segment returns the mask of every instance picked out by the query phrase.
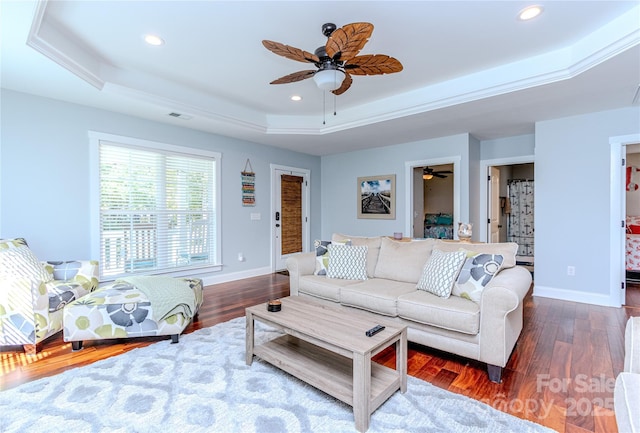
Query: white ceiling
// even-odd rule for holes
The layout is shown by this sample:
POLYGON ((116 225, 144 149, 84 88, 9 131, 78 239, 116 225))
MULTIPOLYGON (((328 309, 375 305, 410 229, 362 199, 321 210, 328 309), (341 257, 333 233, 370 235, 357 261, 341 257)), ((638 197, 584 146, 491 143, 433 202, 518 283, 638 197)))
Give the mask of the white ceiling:
POLYGON ((520 22, 515 15, 532 1, 60 1, 37 2, 1 0, 1 87, 308 153, 322 155, 468 132, 480 140, 533 133, 535 121, 636 105, 640 77, 640 3, 636 1, 536 1, 544 6, 544 13, 534 21, 520 22), (325 96, 310 79, 286 85, 269 85, 270 81, 293 72, 315 67, 274 55, 260 44, 265 38, 311 51, 327 42, 320 29, 325 21, 341 25, 358 21, 372 22, 376 29, 360 54, 388 54, 403 62, 403 72, 380 76, 355 76, 352 87, 340 97, 325 96), (149 46, 141 39, 145 33, 159 34, 167 43, 160 47, 149 46), (171 118, 170 111, 193 116, 190 120, 171 118), (296 93, 304 98, 296 104, 288 98, 296 93))

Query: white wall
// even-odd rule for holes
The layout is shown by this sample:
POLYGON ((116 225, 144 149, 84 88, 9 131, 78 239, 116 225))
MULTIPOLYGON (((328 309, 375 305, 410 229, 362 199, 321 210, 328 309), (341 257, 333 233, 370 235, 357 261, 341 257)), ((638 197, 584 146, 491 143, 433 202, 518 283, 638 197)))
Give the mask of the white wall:
POLYGON ((535 134, 528 134, 491 140, 483 140, 480 144, 481 160, 505 159, 529 155, 533 155, 535 151, 535 134))
POLYGON ((633 107, 540 122, 536 123, 535 148, 535 243, 536 247, 535 284, 534 294, 592 303, 611 305, 611 293, 617 289, 610 287, 609 275, 612 271, 609 262, 611 241, 609 237, 610 201, 610 137, 640 133, 640 107, 633 107), (567 266, 575 266, 575 276, 567 276, 567 266))
POLYGON ((461 219, 466 222, 469 217, 469 145, 470 137, 467 133, 447 137, 327 156, 322 157, 322 239, 327 239, 335 232, 364 236, 391 235, 395 232, 403 232, 407 222, 405 188, 405 162, 433 158, 460 157, 461 193, 461 219), (357 177, 379 175, 396 174, 396 218, 392 220, 357 219, 357 177))
POLYGON ((89 130, 184 146, 208 149, 222 153, 222 251, 223 271, 219 274, 250 272, 257 269, 262 270, 270 266, 271 201, 270 192, 270 164, 284 165, 311 170, 311 239, 320 237, 320 158, 212 134, 20 93, 2 89, 1 97, 2 111, 1 125, 2 159, 0 163, 0 180, 1 192, 0 213, 2 225, 0 233, 3 238, 25 237, 38 257, 44 260, 99 259, 90 255, 89 172, 89 130), (256 207, 241 207, 241 173, 249 157, 256 176, 256 207), (261 213, 261 221, 250 221, 250 213, 261 213), (237 253, 242 251, 247 260, 240 263, 237 259, 237 253))
MULTIPOLYGON (((422 217, 424 221, 424 214, 429 213, 446 213, 453 214, 454 210, 453 193, 454 193, 453 176, 448 174, 446 178, 442 178, 434 177, 429 180, 422 180, 423 188, 423 199, 424 203, 422 217)), ((446 170, 452 171, 453 165, 448 165, 432 167, 435 171, 446 170)))

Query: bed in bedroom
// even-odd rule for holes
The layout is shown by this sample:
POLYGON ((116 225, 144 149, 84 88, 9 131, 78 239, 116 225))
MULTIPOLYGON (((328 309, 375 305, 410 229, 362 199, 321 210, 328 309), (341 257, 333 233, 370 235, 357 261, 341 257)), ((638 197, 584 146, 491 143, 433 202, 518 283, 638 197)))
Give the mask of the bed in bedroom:
POLYGON ((424 221, 424 238, 449 239, 453 239, 453 215, 446 213, 426 213, 424 221))

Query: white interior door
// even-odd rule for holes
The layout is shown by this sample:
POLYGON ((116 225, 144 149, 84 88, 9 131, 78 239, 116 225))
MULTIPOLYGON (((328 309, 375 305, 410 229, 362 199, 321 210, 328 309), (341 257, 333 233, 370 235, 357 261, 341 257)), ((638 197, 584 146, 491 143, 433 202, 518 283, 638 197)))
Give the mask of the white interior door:
POLYGON ((488 222, 489 242, 494 243, 499 242, 500 218, 500 200, 499 196, 500 176, 500 170, 496 167, 491 166, 489 169, 489 186, 488 184, 489 191, 488 198, 489 196, 488 210, 489 208, 488 222))

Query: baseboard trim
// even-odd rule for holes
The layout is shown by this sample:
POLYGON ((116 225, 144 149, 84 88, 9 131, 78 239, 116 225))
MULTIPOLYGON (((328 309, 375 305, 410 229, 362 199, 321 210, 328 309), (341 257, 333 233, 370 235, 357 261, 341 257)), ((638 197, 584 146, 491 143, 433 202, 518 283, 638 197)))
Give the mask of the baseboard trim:
POLYGON ((612 307, 619 307, 619 305, 614 304, 611 299, 610 296, 606 295, 574 291, 563 289, 534 285, 533 296, 536 296, 561 300, 597 305, 612 307))
POLYGON ((245 271, 229 273, 220 275, 216 274, 211 274, 199 276, 203 281, 204 286, 223 283, 228 282, 254 277, 265 275, 273 273, 271 267, 265 267, 261 268, 257 268, 245 271))

